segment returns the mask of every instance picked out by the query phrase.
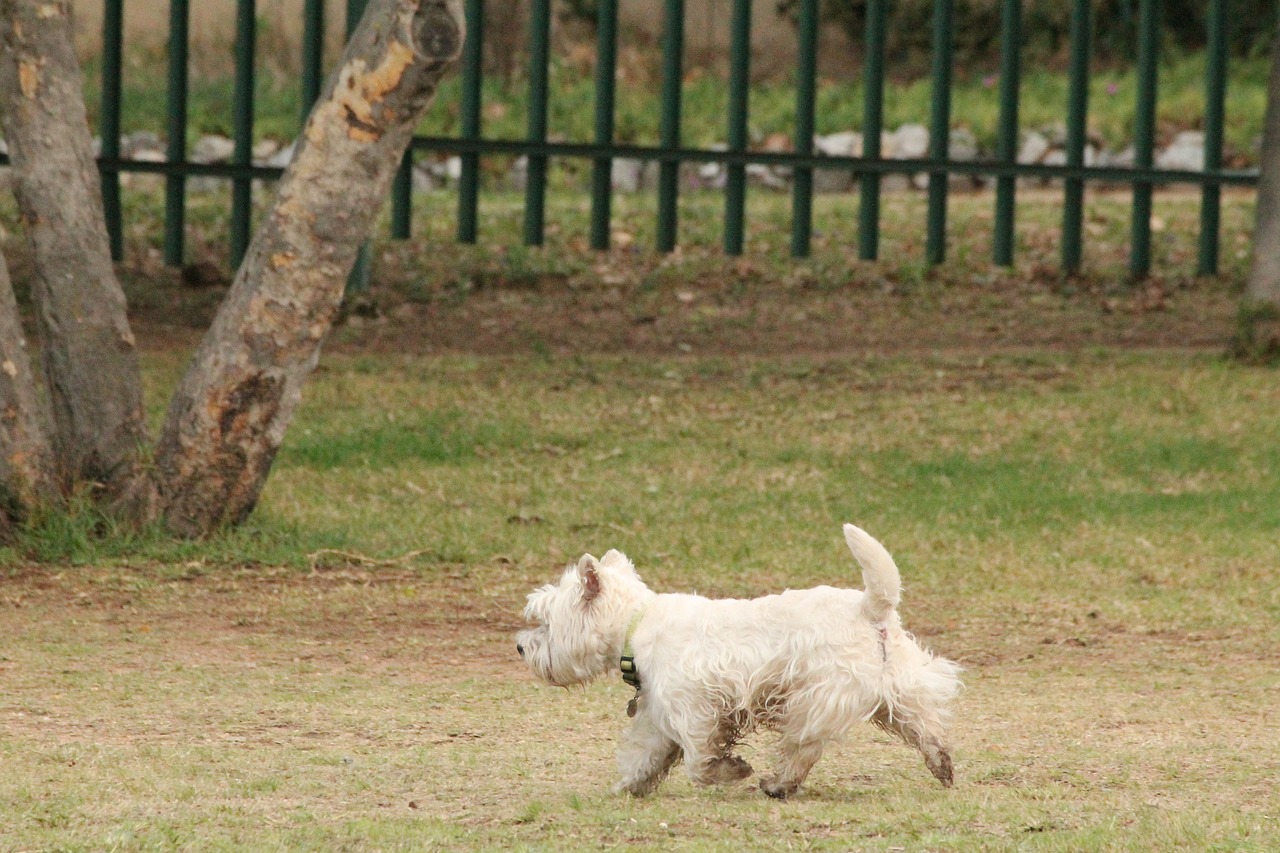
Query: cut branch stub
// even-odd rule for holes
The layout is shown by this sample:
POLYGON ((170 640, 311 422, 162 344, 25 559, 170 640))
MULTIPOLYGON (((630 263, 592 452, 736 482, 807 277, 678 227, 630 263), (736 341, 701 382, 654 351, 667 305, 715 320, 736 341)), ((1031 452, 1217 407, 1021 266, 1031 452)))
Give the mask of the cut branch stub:
POLYGON ((460 50, 463 34, 460 0, 373 0, 307 123, 296 156, 281 181, 276 201, 256 234, 230 292, 195 355, 173 399, 163 427, 156 459, 164 518, 173 531, 193 537, 244 519, 255 505, 324 338, 340 306, 346 278, 386 196, 399 161, 443 74, 460 50))

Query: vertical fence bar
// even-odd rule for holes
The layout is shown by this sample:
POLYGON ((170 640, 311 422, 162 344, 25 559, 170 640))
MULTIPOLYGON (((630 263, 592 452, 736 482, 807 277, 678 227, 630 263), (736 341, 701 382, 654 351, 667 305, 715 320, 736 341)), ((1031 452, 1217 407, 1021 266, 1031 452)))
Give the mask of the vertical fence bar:
MULTIPOLYGON (((1014 165, 1017 159, 1019 126, 1018 117, 1020 76, 1021 30, 1022 0, 1002 0, 1000 85, 1000 107, 997 137, 997 158, 1002 165, 1014 165)), ((993 258, 995 265, 1012 266, 1015 237, 1015 208, 1016 176, 1010 174, 997 176, 993 244, 993 258)))
MULTIPOLYGON (((682 64, 684 44, 684 23, 685 7, 684 0, 665 0, 665 28, 663 44, 662 105, 660 132, 660 147, 669 153, 681 145, 682 64)), ((659 251, 670 252, 676 247, 678 226, 678 183, 680 164, 677 160, 663 160, 659 165, 658 196, 657 246, 659 251)))
POLYGON ((410 239, 411 233, 412 192, 413 164, 413 147, 411 143, 405 150, 393 180, 392 189, 391 222, 391 235, 393 239, 402 240, 410 239))
MULTIPOLYGON (((818 0, 801 0, 798 21, 798 42, 794 149, 798 155, 812 155, 814 147, 818 10, 818 0)), ((798 167, 794 171, 793 186, 791 252, 793 257, 807 257, 810 253, 812 227, 813 171, 812 167, 798 167)))
MULTIPOLYGON (((233 107, 233 165, 247 167, 251 165, 253 140, 255 33, 255 0, 237 0, 235 55, 235 77, 233 107)), ((252 215, 252 180, 247 174, 232 178, 231 245, 231 259, 233 268, 239 268, 249 245, 252 215)))
MULTIPOLYGON (((390 229, 392 239, 407 240, 411 235, 413 177, 413 162, 414 150, 411 140, 403 154, 392 182, 391 193, 391 216, 390 229)), ((367 6, 367 0, 361 0, 361 7, 367 6)), ((363 8, 361 8, 361 18, 363 15, 363 8)))
MULTIPOLYGON (((460 136, 464 141, 476 141, 480 139, 481 125, 483 35, 483 0, 468 0, 465 7, 466 33, 462 58, 460 136)), ((474 244, 477 239, 479 176, 479 153, 465 152, 460 155, 461 167, 459 182, 458 242, 474 244)))
MULTIPOLYGON (((551 0, 532 0, 530 7, 528 110, 527 140, 534 145, 544 145, 547 139, 549 86, 548 71, 551 18, 551 0)), ((527 156, 524 221, 524 241, 526 245, 539 246, 544 243, 546 182, 548 158, 542 153, 530 152, 527 156)))
MULTIPOLYGON (((345 292, 349 294, 362 292, 368 289, 372 262, 370 244, 367 239, 360 246, 351 270, 348 275, 345 292)), ((369 0, 347 0, 345 20, 345 37, 349 41, 364 15, 369 0)))
MULTIPOLYGON (((170 164, 186 162, 188 103, 188 62, 189 0, 170 0, 167 107, 167 130, 168 136, 166 158, 170 164)), ((172 267, 182 266, 184 258, 185 199, 186 176, 179 173, 171 173, 165 177, 165 206, 164 263, 172 267)))
MULTIPOLYGON (((1204 170, 1211 173, 1222 168, 1222 156, 1224 111, 1226 87, 1227 44, 1226 31, 1229 18, 1229 0, 1209 0, 1206 53, 1206 104, 1204 126, 1204 170)), ((1214 275, 1218 272, 1221 186, 1217 184, 1205 184, 1202 189, 1198 266, 1198 275, 1214 275)))
MULTIPOLYGON (((1089 0, 1074 0, 1070 22, 1070 50, 1066 158, 1068 168, 1078 169, 1083 166, 1086 132, 1091 21, 1089 0)), ((1062 264, 1065 271, 1072 274, 1079 271, 1082 259, 1083 196, 1085 182, 1077 175, 1068 175, 1064 181, 1064 194, 1062 240, 1062 264)))
MULTIPOLYGON (((930 134, 930 157, 935 161, 945 161, 949 154, 951 88, 953 0, 935 0, 933 30, 932 100, 930 134)), ((928 264, 941 264, 945 257, 948 172, 944 170, 929 173, 926 256, 928 264)))
POLYGON ((304 126, 310 112, 319 96, 323 80, 324 47, 325 35, 325 0, 305 0, 303 11, 303 25, 301 75, 301 121, 304 126))
MULTIPOLYGON (((728 114, 728 151, 737 153, 745 152, 747 148, 751 13, 751 0, 734 0, 731 16, 730 70, 728 114)), ((741 255, 743 251, 745 216, 746 172, 745 164, 729 164, 726 171, 725 203, 726 207, 723 242, 725 252, 730 255, 741 255)))
MULTIPOLYGON (((868 0, 866 8, 866 22, 863 79, 864 91, 863 156, 865 160, 876 161, 881 158, 881 139, 883 124, 884 56, 885 32, 885 0, 868 0)), ((863 260, 876 260, 878 256, 880 196, 880 174, 876 172, 865 172, 860 177, 859 237, 859 257, 863 260)))
MULTIPOLYGON (((122 73, 123 0, 105 0, 103 21, 102 90, 99 130, 101 139, 100 156, 103 161, 117 162, 120 157, 120 128, 122 73)), ((114 165, 100 170, 104 211, 112 260, 119 261, 123 256, 123 236, 119 171, 114 165)))
MULTIPOLYGON (((617 19, 617 0, 599 0, 597 4, 597 59, 595 81, 595 144, 605 146, 613 144, 616 75, 617 19)), ((607 250, 610 244, 611 222, 612 158, 607 156, 593 158, 590 237, 591 249, 607 250)))
MULTIPOLYGON (((1153 165, 1157 88, 1158 32, 1159 22, 1157 0, 1141 0, 1139 8, 1138 55, 1137 61, 1138 87, 1134 128, 1135 168, 1148 169, 1153 165)), ((1134 182, 1131 233, 1130 274, 1137 278, 1145 277, 1150 270, 1151 217, 1153 184, 1149 181, 1134 182)))

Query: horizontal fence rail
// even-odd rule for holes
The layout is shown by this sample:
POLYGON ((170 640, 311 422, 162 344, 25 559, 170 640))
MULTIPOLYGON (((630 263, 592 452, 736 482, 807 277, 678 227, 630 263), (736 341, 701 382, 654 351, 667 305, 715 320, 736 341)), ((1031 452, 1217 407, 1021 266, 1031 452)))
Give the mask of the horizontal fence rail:
MULTIPOLYGON (((1020 0, 1001 0, 999 108, 995 157, 959 162, 948 157, 954 0, 934 0, 929 157, 885 160, 882 156, 886 0, 867 0, 864 40, 863 156, 831 156, 814 152, 819 0, 801 0, 797 8, 796 115, 791 152, 751 150, 748 142, 752 3, 734 0, 730 7, 725 149, 716 151, 682 143, 681 98, 686 10, 684 0, 664 0, 665 29, 661 44, 661 121, 657 145, 620 144, 614 140, 619 2, 603 0, 597 4, 594 139, 580 142, 548 140, 552 17, 552 0, 528 0, 528 121, 525 139, 487 139, 483 133, 483 1, 466 0, 467 38, 460 63, 461 93, 459 135, 414 137, 391 189, 391 236, 403 240, 411 234, 413 161, 419 153, 447 153, 460 157, 456 239, 467 244, 479 240, 480 163, 485 155, 527 158, 523 239, 530 246, 544 240, 548 164, 554 157, 590 163, 590 245, 599 251, 609 248, 613 163, 622 158, 658 163, 656 249, 667 253, 678 245, 679 168, 683 164, 717 163, 726 169, 723 251, 732 256, 744 251, 749 166, 783 167, 792 171, 791 254, 801 258, 811 251, 814 170, 847 170, 859 184, 858 257, 873 261, 879 254, 881 178, 891 174, 927 175, 926 262, 936 265, 945 259, 948 178, 954 175, 994 178, 993 263, 1013 264, 1017 179, 1029 177, 1063 182, 1062 266, 1068 273, 1080 270, 1083 254, 1083 201, 1086 182, 1132 187, 1130 272, 1137 278, 1149 273, 1152 189, 1173 183, 1201 187, 1198 273, 1213 274, 1218 268, 1221 188, 1256 185, 1257 171, 1222 168, 1230 0, 1209 0, 1207 12, 1203 170, 1169 170, 1153 165, 1161 8, 1160 0, 1139 0, 1135 50, 1138 78, 1133 167, 1092 165, 1085 162, 1092 7, 1089 0, 1071 0, 1065 164, 1017 163, 1022 27, 1020 0)), ((120 143, 123 0, 105 0, 103 31, 100 169, 106 218, 114 257, 123 255, 120 174, 131 172, 165 177, 165 263, 182 264, 187 178, 219 177, 233 184, 230 236, 233 265, 243 257, 250 235, 252 181, 278 179, 284 169, 252 164, 256 0, 237 0, 233 118, 234 153, 229 163, 201 164, 186 161, 188 0, 171 0, 170 13, 166 162, 122 160, 120 143)), ((304 117, 321 88, 325 0, 304 0, 301 86, 304 117)), ((347 0, 348 35, 365 9, 365 0, 347 0)), ((360 253, 366 272, 369 252, 360 253)))

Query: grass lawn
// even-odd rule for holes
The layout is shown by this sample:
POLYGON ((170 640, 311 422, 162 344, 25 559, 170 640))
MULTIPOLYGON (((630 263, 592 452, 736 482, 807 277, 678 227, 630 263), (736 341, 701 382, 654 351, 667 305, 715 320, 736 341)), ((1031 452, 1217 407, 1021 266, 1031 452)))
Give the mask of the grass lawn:
MULTIPOLYGON (((954 354, 816 359, 330 355, 316 378, 251 525, 216 542, 134 557, 83 549, 40 566, 10 551, 0 590, 0 756, 0 835, 9 849, 475 848, 908 849, 1273 849, 1280 844, 1280 649, 1279 436, 1275 372, 1228 365, 1206 353, 1094 351, 982 356, 954 354), (750 785, 698 790, 679 773, 645 802, 611 794, 614 745, 629 692, 618 678, 575 693, 535 685, 513 652, 523 596, 583 550, 625 549, 655 588, 740 597, 823 582, 859 583, 838 531, 844 519, 866 525, 898 555, 905 581, 904 619, 925 643, 967 667, 955 731, 957 787, 941 790, 912 751, 866 727, 828 754, 797 799, 775 804, 750 785)), ((147 357, 153 386, 179 363, 168 352, 147 357)), ((767 764, 768 736, 756 737, 747 759, 767 764)))
MULTIPOLYGON (((1196 195, 1157 196, 1156 276, 1136 285, 1124 278, 1127 196, 1090 192, 1084 275, 1057 272, 1059 195, 1027 192, 1019 211, 1019 265, 1000 271, 989 266, 990 196, 955 197, 948 265, 921 265, 923 206, 918 194, 887 197, 884 263, 856 263, 850 196, 819 198, 814 257, 787 258, 787 199, 753 192, 747 256, 726 260, 717 248, 719 196, 684 198, 685 247, 667 258, 650 253, 652 198, 620 197, 611 255, 585 253, 582 200, 554 198, 547 249, 518 247, 519 200, 485 196, 485 247, 452 247, 448 196, 420 197, 414 243, 375 243, 374 290, 352 301, 304 397, 258 509, 243 528, 195 544, 113 530, 87 509, 42 520, 0 554, 0 849, 471 849, 1274 850, 1280 844, 1280 389, 1275 371, 1222 359, 1247 261, 1250 197, 1227 194, 1221 278, 1194 278, 1196 195), (823 759, 798 797, 776 804, 750 784, 700 790, 678 772, 649 800, 610 794, 628 690, 618 677, 576 692, 535 685, 513 649, 525 595, 584 551, 625 550, 654 588, 746 597, 822 583, 861 583, 838 529, 845 520, 864 526, 896 553, 905 582, 903 619, 925 644, 967 668, 955 726, 956 788, 943 791, 911 750, 865 726, 823 759)), ((130 191, 125 278, 156 418, 221 287, 187 288, 156 262, 156 196, 130 191)), ((192 201, 193 254, 216 262, 224 251, 216 205, 192 201)), ((20 293, 31 271, 16 237, 5 245, 20 293)), ((760 769, 769 765, 769 736, 755 736, 743 755, 760 769)))

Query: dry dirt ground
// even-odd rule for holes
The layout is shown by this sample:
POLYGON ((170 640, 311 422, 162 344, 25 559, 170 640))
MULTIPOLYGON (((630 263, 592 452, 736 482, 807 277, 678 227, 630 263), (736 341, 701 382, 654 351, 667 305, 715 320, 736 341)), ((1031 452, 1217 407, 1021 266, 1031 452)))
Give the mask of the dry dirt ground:
MULTIPOLYGON (((724 276, 650 288, 629 283, 569 288, 557 282, 519 287, 481 287, 463 295, 437 294, 427 301, 407 300, 391 292, 358 297, 348 307, 328 346, 351 351, 433 354, 462 352, 488 355, 529 354, 588 354, 800 356, 1077 349, 1089 347, 1223 349, 1234 332, 1238 299, 1233 285, 1213 279, 1175 285, 1161 279, 1110 292, 1060 285, 1053 274, 1030 281, 1011 275, 959 288, 949 283, 907 285, 889 278, 830 288, 798 282, 755 281, 751 261, 729 262, 724 276)), ((140 338, 152 348, 192 343, 197 337, 189 322, 172 323, 174 317, 190 317, 199 325, 222 291, 217 287, 194 296, 176 287, 165 291, 140 314, 140 338)), ((599 270, 602 282, 611 278, 607 260, 599 270)))
MULTIPOLYGON (((713 849, 815 845, 880 848, 888 839, 917 837, 922 830, 894 809, 920 808, 954 839, 940 848, 1018 847, 1025 839, 1067 833, 1088 848, 1090 831, 1137 849, 1159 849, 1162 826, 1194 825, 1192 836, 1241 843, 1266 838, 1276 813, 1278 653, 1244 632, 1170 633, 1040 606, 991 622, 943 612, 940 602, 918 602, 913 611, 923 640, 965 664, 967 688, 956 727, 957 789, 938 790, 912 752, 866 727, 821 762, 800 800, 781 811, 748 785, 707 793, 676 775, 655 799, 630 805, 607 794, 627 690, 613 679, 580 693, 536 687, 515 656, 512 639, 523 594, 537 579, 518 571, 497 587, 461 573, 436 579, 387 568, 303 572, 262 569, 162 577, 151 571, 74 569, 10 574, 0 592, 0 733, 21 754, 3 791, 15 809, 0 819, 29 850, 73 838, 97 847, 126 832, 124 848, 165 829, 171 843, 234 845, 269 829, 305 839, 320 825, 373 819, 420 839, 484 849, 519 845, 658 848, 687 839, 713 849)), ((754 740, 744 754, 759 766, 768 756, 754 740)))

